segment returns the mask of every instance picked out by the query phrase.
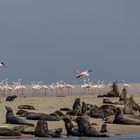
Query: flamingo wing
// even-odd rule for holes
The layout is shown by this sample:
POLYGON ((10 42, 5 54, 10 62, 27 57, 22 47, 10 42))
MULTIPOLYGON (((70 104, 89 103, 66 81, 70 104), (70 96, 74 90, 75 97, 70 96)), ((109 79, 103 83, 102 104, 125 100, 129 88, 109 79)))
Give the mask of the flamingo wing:
POLYGON ((81 77, 83 75, 80 74, 76 76, 77 79, 81 77))

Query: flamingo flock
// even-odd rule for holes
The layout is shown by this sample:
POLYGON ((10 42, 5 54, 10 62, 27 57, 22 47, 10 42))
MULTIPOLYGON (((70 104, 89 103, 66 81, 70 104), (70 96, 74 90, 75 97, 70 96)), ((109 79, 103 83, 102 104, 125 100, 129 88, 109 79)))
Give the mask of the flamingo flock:
MULTIPOLYGON (((36 81, 31 82, 30 86, 31 90, 32 96, 47 96, 48 91, 51 91, 52 95, 54 93, 55 95, 63 97, 67 92, 67 95, 70 95, 75 87, 74 85, 67 83, 62 80, 55 83, 53 83, 49 85, 45 83, 42 82, 44 81, 34 82, 36 81)), ((7 95, 15 94, 20 97, 25 97, 25 91, 27 90, 27 86, 25 86, 21 83, 21 79, 19 79, 15 82, 11 82, 13 83, 11 84, 10 85, 8 79, 4 80, 3 79, 0 83, 0 95, 4 97, 9 96, 7 95)), ((84 79, 84 83, 82 84, 80 88, 81 88, 81 92, 85 94, 92 94, 99 93, 100 95, 101 91, 105 88, 105 82, 100 80, 96 83, 90 81, 92 80, 88 79, 84 79)), ((76 77, 77 79, 83 77, 88 77, 90 76, 90 72, 92 72, 92 70, 88 70, 81 72, 77 70, 78 75, 77 73, 76 77)), ((130 85, 129 85, 123 82, 125 81, 123 79, 122 82, 123 88, 130 88, 130 85)), ((112 90, 112 87, 113 85, 110 81, 108 85, 108 90, 112 90)), ((1 62, 0 63, 0 67, 7 67, 7 65, 5 63, 1 62)))
POLYGON ((25 86, 21 84, 20 80, 19 78, 17 82, 12 82, 12 86, 11 83, 10 85, 8 79, 4 80, 3 79, 0 83, 0 95, 4 97, 8 96, 12 94, 15 94, 21 97, 25 96, 24 95, 24 92, 26 88, 25 86))
MULTIPOLYGON (((21 79, 19 79, 15 82, 12 82, 10 83, 7 78, 6 80, 2 80, 0 83, 0 96, 5 97, 11 95, 16 95, 20 97, 25 97, 25 93, 30 92, 31 92, 32 96, 48 96, 51 92, 51 95, 61 96, 62 97, 68 95, 68 96, 72 94, 72 92, 74 93, 75 86, 71 84, 67 83, 62 80, 55 83, 49 84, 44 83, 43 81, 35 82, 36 81, 31 82, 30 86, 26 86, 21 83, 21 79)), ((93 82, 89 79, 84 79, 84 81, 82 85, 80 87, 82 95, 83 94, 101 94, 104 90, 106 87, 109 91, 113 89, 112 88, 113 84, 110 82, 107 84, 106 85, 104 81, 100 81, 100 79, 97 83, 93 82)), ((122 84, 123 88, 130 88, 130 85, 125 83, 124 84, 124 80, 122 84)))
POLYGON ((81 86, 82 93, 83 91, 85 93, 86 91, 88 95, 89 94, 97 93, 97 91, 96 93, 97 89, 99 94, 103 88, 104 89, 105 88, 104 81, 100 81, 100 79, 97 83, 97 84, 92 83, 94 82, 90 82, 90 79, 86 80, 85 78, 84 80, 84 84, 82 85, 81 86))
POLYGON ((66 89, 69 96, 70 93, 72 93, 72 89, 74 89, 74 85, 68 84, 65 82, 61 80, 62 81, 55 82, 57 83, 52 83, 51 85, 43 84, 43 83, 42 81, 36 82, 38 83, 32 82, 31 84, 32 92, 32 96, 41 96, 45 95, 45 96, 47 95, 47 91, 50 90, 51 90, 51 93, 54 93, 58 96, 65 96, 64 94, 66 89), (44 94, 43 92, 44 90, 44 94))

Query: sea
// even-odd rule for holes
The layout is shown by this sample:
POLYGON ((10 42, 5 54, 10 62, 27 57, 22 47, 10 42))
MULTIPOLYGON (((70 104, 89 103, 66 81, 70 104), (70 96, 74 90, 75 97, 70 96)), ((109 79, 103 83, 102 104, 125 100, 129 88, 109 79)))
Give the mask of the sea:
POLYGON ((105 138, 101 138, 91 137, 68 137, 54 138, 40 138, 36 137, 30 138, 9 138, 11 139, 7 138, 9 139, 6 138, 6 140, 67 140, 65 139, 70 140, 140 140, 140 134, 130 134, 128 135, 116 135, 105 138))

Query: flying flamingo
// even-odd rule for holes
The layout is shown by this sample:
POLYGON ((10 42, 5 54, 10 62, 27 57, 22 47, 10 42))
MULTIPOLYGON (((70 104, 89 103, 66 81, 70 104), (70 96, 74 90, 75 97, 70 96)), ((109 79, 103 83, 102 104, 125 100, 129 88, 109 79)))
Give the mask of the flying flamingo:
POLYGON ((89 77, 90 75, 89 71, 90 72, 92 72, 92 70, 88 70, 81 72, 80 72, 77 70, 78 75, 76 77, 77 79, 81 77, 89 77))
POLYGON ((0 63, 0 67, 7 67, 7 65, 1 61, 0 63))

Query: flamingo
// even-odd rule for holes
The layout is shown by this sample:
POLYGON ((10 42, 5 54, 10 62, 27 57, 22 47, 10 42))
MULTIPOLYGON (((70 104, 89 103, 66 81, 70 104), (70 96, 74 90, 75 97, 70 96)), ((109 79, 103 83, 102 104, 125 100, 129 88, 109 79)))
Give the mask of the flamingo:
POLYGON ((9 94, 9 96, 12 91, 12 86, 11 88, 8 84, 8 79, 6 79, 5 85, 2 87, 6 90, 4 91, 9 94))
POLYGON ((81 89, 86 90, 87 90, 89 94, 89 90, 91 88, 92 84, 90 81, 89 83, 90 79, 87 80, 88 83, 86 83, 86 79, 84 79, 84 83, 81 87, 81 89))
POLYGON ((123 88, 129 88, 132 87, 128 84, 123 81, 125 80, 122 80, 123 86, 123 88))
POLYGON ((88 70, 81 72, 80 73, 77 69, 78 75, 76 77, 77 79, 81 77, 89 77, 90 75, 90 73, 88 73, 92 71, 93 70, 88 70))
POLYGON ((42 85, 42 89, 43 88, 45 92, 45 97, 47 94, 47 90, 50 88, 46 85, 42 85))
POLYGON ((93 94, 94 93, 94 89, 96 94, 96 91, 97 87, 98 89, 98 85, 92 83, 91 88, 90 86, 90 91, 91 89, 93 94))
POLYGON ((63 90, 65 87, 64 83, 61 79, 61 81, 57 83, 57 88, 60 89, 61 95, 62 97, 63 95, 63 90))
POLYGON ((47 89, 49 89, 49 88, 45 83, 44 85, 42 81, 39 82, 42 90, 44 90, 45 94, 46 97, 47 94, 47 89))
POLYGON ((4 86, 4 81, 3 79, 0 83, 0 88, 2 96, 5 97, 6 92, 4 86))
POLYGON ((108 85, 108 89, 111 90, 113 89, 113 85, 112 82, 109 82, 108 85))
POLYGON ((97 88, 99 89, 99 94, 103 88, 104 90, 105 85, 104 87, 104 81, 100 81, 99 79, 97 88))
POLYGON ((31 81, 32 91, 32 96, 36 94, 36 95, 39 94, 40 94, 41 86, 39 81, 36 85, 35 82, 36 81, 32 82, 31 81))
POLYGON ((27 88, 21 84, 21 78, 20 80, 19 78, 17 82, 13 82, 14 86, 13 85, 13 90, 18 94, 19 94, 20 97, 24 97, 24 90, 27 88))
POLYGON ((68 91, 68 96, 70 94, 70 90, 72 94, 72 89, 74 89, 74 86, 70 84, 66 84, 64 81, 64 85, 65 87, 68 91))
POLYGON ((57 85, 54 84, 56 83, 52 83, 49 87, 49 88, 51 91, 52 94, 55 89, 56 89, 56 95, 57 93, 57 85))
POLYGON ((7 65, 1 61, 0 63, 0 67, 7 67, 7 65))

